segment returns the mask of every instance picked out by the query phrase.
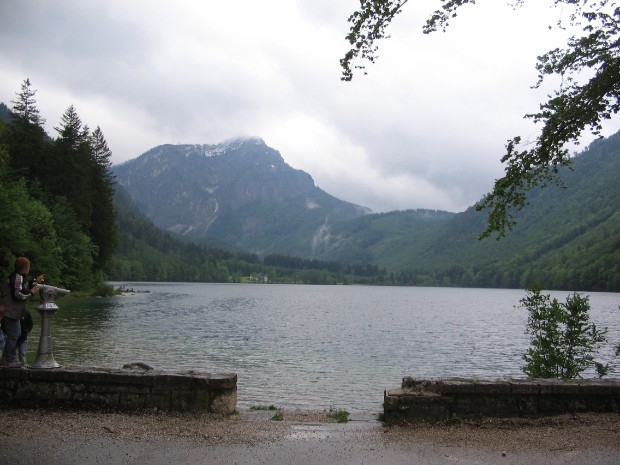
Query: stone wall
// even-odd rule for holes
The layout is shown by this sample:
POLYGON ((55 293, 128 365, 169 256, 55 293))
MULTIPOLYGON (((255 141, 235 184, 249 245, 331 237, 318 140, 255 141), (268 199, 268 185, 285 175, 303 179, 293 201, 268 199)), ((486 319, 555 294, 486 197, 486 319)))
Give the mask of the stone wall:
POLYGON ((236 408, 237 396, 237 374, 215 374, 190 372, 166 372, 148 369, 110 369, 83 367, 66 367, 50 369, 20 369, 0 367, 0 406, 5 405, 24 407, 45 407, 66 406, 83 409, 96 408, 109 408, 126 410, 145 409, 155 409, 178 411, 210 412, 224 414, 232 414, 236 408))
POLYGON ((401 388, 389 389, 384 392, 384 418, 386 422, 401 421, 434 421, 455 418, 470 418, 512 416, 537 416, 584 412, 611 412, 620 413, 620 380, 509 380, 487 381, 460 379, 426 380, 407 377, 403 379, 401 388))

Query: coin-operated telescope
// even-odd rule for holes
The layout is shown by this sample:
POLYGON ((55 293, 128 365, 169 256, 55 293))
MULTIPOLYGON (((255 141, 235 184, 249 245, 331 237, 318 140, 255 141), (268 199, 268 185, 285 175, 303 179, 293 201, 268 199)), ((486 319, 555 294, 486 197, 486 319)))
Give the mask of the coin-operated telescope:
POLYGON ((41 333, 37 355, 35 361, 27 367, 32 368, 59 368, 60 366, 54 359, 52 351, 51 317, 59 308, 54 301, 56 297, 68 294, 69 290, 56 287, 44 284, 38 284, 41 304, 36 307, 42 318, 42 322, 41 333))

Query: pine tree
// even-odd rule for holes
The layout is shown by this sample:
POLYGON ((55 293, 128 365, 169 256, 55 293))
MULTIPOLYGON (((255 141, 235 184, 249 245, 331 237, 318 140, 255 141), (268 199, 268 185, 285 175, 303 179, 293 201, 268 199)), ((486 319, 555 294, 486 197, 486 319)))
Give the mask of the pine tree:
POLYGON ((18 175, 22 175, 31 182, 37 179, 46 169, 45 162, 49 147, 43 125, 45 121, 40 115, 36 103, 35 95, 37 91, 32 88, 30 80, 26 79, 22 84, 20 92, 16 93, 18 99, 11 101, 13 105, 10 116, 10 133, 8 139, 8 150, 11 156, 11 167, 16 171, 18 175))
POLYGON ((41 126, 46 122, 41 116, 36 105, 35 95, 37 90, 32 89, 29 78, 22 83, 21 90, 18 94, 17 92, 18 99, 10 101, 13 105, 11 118, 13 124, 41 126))
POLYGON ((95 165, 95 169, 93 181, 94 187, 94 202, 93 217, 91 221, 90 236, 98 248, 96 264, 99 269, 105 270, 109 268, 117 243, 116 213, 114 207, 114 193, 115 189, 114 178, 111 172, 111 152, 101 130, 98 126, 93 132, 90 138, 93 158, 95 165))
POLYGON ((72 104, 63 114, 60 127, 55 128, 60 136, 55 143, 55 152, 53 169, 54 179, 49 182, 53 194, 65 197, 70 203, 83 227, 83 232, 89 232, 93 213, 93 205, 94 187, 92 181, 94 164, 92 160, 92 149, 90 143, 89 130, 87 126, 83 126, 75 108, 72 104))

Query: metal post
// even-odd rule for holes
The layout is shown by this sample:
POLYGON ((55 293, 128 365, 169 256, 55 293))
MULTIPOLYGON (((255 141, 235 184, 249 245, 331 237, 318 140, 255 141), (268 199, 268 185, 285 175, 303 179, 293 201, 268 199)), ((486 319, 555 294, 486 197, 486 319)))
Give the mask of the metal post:
POLYGON ((52 315, 59 309, 54 300, 57 295, 65 295, 71 291, 52 286, 40 284, 39 289, 41 303, 37 307, 38 312, 42 315, 42 323, 41 332, 37 356, 34 362, 27 367, 32 368, 59 368, 60 366, 55 360, 53 355, 52 348, 51 319, 52 315))

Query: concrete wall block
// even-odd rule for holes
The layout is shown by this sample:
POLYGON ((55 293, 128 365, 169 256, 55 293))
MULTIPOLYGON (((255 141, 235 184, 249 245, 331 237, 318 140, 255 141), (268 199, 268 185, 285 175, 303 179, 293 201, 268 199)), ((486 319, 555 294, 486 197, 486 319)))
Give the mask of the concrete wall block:
POLYGON ((406 377, 408 378, 403 378, 402 382, 401 387, 406 390, 416 391, 437 392, 441 391, 441 381, 421 379, 406 377))
POLYGON ((234 413, 236 409, 237 401, 237 390, 233 389, 235 390, 219 391, 212 396, 209 402, 209 410, 215 413, 225 415, 230 415, 234 413))
POLYGON ((83 392, 78 395, 74 395, 72 405, 84 408, 117 408, 119 405, 119 396, 111 393, 106 395, 98 393, 83 392))
POLYGON ((476 383, 471 380, 465 380, 451 379, 443 382, 440 388, 442 394, 466 395, 475 392, 476 388, 476 383))
POLYGON ((505 412, 511 410, 505 406, 505 402, 498 396, 486 396, 474 394, 475 395, 471 395, 455 396, 455 397, 451 404, 451 415, 463 418, 474 418, 488 416, 496 416, 494 412, 499 411, 505 412))
POLYGON ((147 386, 152 383, 152 377, 143 375, 142 373, 137 373, 129 371, 122 371, 118 371, 108 372, 109 373, 103 372, 96 373, 92 379, 93 384, 104 384, 116 386, 134 386, 138 385, 147 386))
POLYGON ((581 398, 582 404, 579 406, 585 409, 581 411, 602 412, 609 412, 620 413, 620 408, 619 410, 620 403, 617 399, 612 396, 585 396, 581 398))
POLYGON ((441 383, 410 378, 403 378, 403 389, 387 389, 384 394, 384 415, 391 420, 405 419, 430 420, 437 419, 439 408, 450 408, 446 417, 455 416, 464 418, 482 416, 550 415, 577 412, 620 412, 620 382, 616 380, 593 381, 589 380, 523 380, 489 381, 445 380, 441 383), (437 392, 436 386, 441 386, 441 391, 437 392), (473 385, 474 392, 469 391, 473 385))
POLYGON ((18 380, 7 377, 0 377, 0 392, 14 392, 18 384, 18 380))
POLYGON ((201 390, 176 390, 170 394, 170 409, 172 410, 184 412, 193 411, 209 411, 210 395, 207 391, 201 390))
POLYGON ((450 409, 448 404, 444 398, 437 396, 402 396, 396 408, 388 412, 388 418, 391 413, 393 418, 398 418, 417 421, 422 420, 428 420, 435 421, 449 418, 450 413, 450 409))
POLYGON ((579 383, 579 391, 581 395, 588 396, 599 396, 603 395, 613 397, 620 397, 620 384, 603 380, 599 380, 595 382, 585 383, 579 383))
POLYGON ((505 395, 510 393, 511 389, 511 385, 506 382, 473 382, 474 392, 478 395, 487 395, 491 396, 500 395, 505 395))
MULTIPOLYGON (((176 386, 183 385, 189 377, 195 376, 192 374, 187 374, 167 372, 159 372, 156 376, 157 384, 164 384, 172 386, 176 386)), ((145 379, 147 376, 151 377, 156 375, 150 375, 149 371, 149 375, 145 375, 145 379)))
POLYGON ((129 385, 124 385, 112 386, 113 390, 121 395, 139 395, 146 396, 151 393, 151 387, 149 386, 140 385, 134 384, 129 385))
POLYGON ((160 410, 171 410, 170 393, 166 392, 167 393, 151 394, 145 398, 145 408, 148 408, 160 410))
POLYGON ((86 385, 85 393, 90 394, 96 394, 104 396, 109 395, 119 395, 119 386, 115 386, 108 384, 103 384, 100 382, 98 383, 90 383, 86 385))
POLYGON ((518 412, 520 416, 525 416, 536 415, 538 412, 538 396, 530 395, 521 395, 519 396, 515 396, 517 400, 517 404, 518 412))
POLYGON ((119 400, 118 404, 119 408, 124 409, 142 409, 147 407, 147 396, 148 395, 144 394, 125 392, 119 394, 119 400))
POLYGON ((537 409, 539 414, 547 414, 570 413, 575 412, 575 400, 572 396, 554 395, 542 395, 538 397, 537 404, 537 409))
POLYGON ((404 394, 404 390, 400 388, 395 389, 388 389, 384 391, 384 411, 392 411, 397 409, 401 398, 404 394))
POLYGON ((13 399, 21 404, 23 399, 27 402, 32 401, 47 403, 52 403, 55 401, 63 401, 71 399, 74 396, 70 386, 62 383, 36 382, 25 382, 20 384, 13 399))
POLYGON ((151 395, 155 395, 159 396, 164 395, 169 396, 171 391, 170 386, 169 386, 165 384, 155 384, 149 388, 151 395))
POLYGON ((494 397, 489 398, 485 404, 484 409, 484 416, 505 417, 518 416, 520 413, 520 405, 519 398, 509 395, 499 395, 494 397))
POLYGON ((508 383, 510 386, 510 392, 514 395, 529 395, 527 396, 535 395, 539 395, 541 390, 540 385, 541 384, 524 381, 520 381, 512 380, 508 383))
POLYGON ((235 389, 236 391, 237 383, 237 374, 231 373, 225 373, 223 374, 216 374, 206 375, 202 377, 196 376, 195 380, 199 382, 205 382, 210 388, 215 389, 220 389, 224 390, 235 389))
POLYGON ((21 406, 29 406, 63 404, 78 408, 154 408, 166 410, 197 411, 217 411, 221 413, 232 413, 236 408, 237 393, 236 388, 237 375, 233 374, 183 373, 165 373, 152 370, 140 371, 77 367, 62 367, 57 369, 33 370, 0 369, 0 405, 15 404, 16 399, 21 406))
POLYGON ((579 395, 581 388, 579 383, 573 381, 569 381, 558 379, 546 379, 544 380, 538 380, 540 387, 540 391, 541 395, 579 395))

